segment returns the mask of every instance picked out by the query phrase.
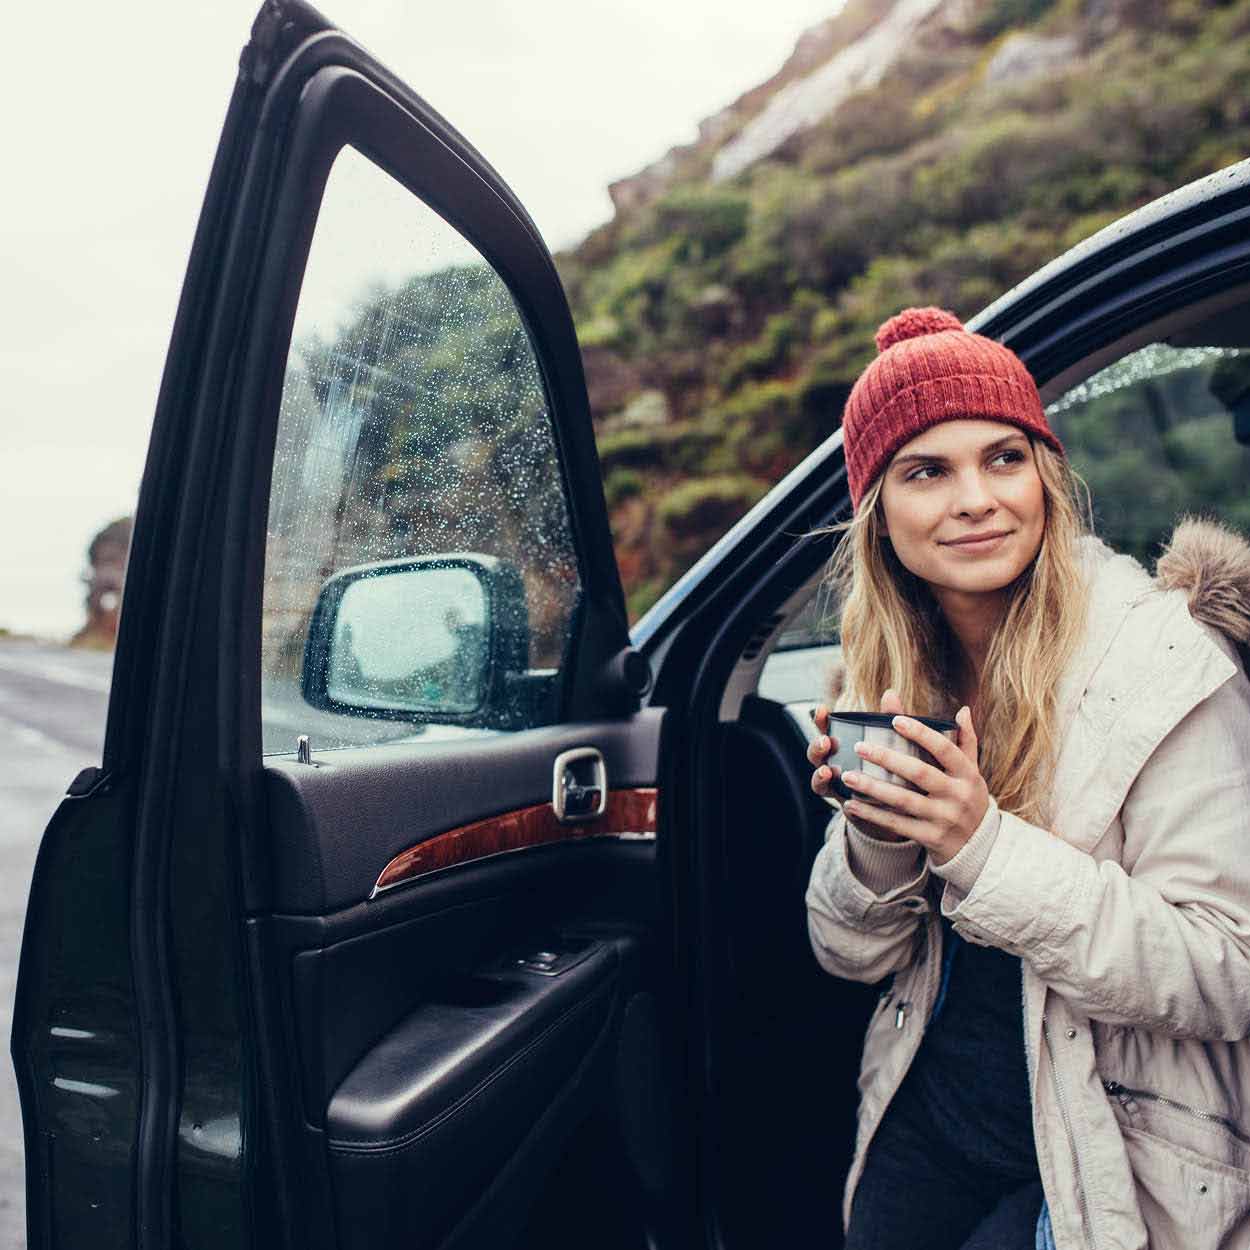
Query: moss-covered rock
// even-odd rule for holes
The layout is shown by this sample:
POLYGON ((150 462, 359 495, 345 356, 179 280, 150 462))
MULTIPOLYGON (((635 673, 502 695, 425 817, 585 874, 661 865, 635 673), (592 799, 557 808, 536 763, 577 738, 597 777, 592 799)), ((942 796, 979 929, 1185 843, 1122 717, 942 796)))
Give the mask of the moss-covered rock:
POLYGON ((767 492, 770 483, 744 474, 726 474, 686 481, 672 489, 659 500, 656 510, 659 532, 664 545, 663 562, 672 576, 680 575, 706 548, 706 535, 710 532, 722 534, 767 492))
POLYGON ((645 488, 645 480, 641 474, 629 468, 617 467, 606 475, 604 485, 606 502, 609 509, 613 510, 626 500, 641 495, 645 488))

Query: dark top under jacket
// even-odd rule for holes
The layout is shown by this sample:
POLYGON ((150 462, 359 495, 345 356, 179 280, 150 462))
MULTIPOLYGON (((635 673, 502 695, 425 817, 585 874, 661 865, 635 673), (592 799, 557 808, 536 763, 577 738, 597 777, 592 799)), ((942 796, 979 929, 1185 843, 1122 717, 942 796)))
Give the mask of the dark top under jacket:
POLYGON ((846 1245, 851 1250, 1036 1250, 1043 1197, 1035 1152, 1023 1040, 1021 961, 997 949, 964 942, 943 918, 942 985, 916 1057, 873 1138, 856 1192, 846 1245))
POLYGON ((984 1170, 1005 1182, 1030 1180, 1038 1175, 1023 1037, 1021 959, 995 948, 963 941, 943 916, 943 985, 920 1047, 900 1094, 913 1102, 913 1111, 924 1109, 947 1141, 956 1143, 969 1166, 984 1170))

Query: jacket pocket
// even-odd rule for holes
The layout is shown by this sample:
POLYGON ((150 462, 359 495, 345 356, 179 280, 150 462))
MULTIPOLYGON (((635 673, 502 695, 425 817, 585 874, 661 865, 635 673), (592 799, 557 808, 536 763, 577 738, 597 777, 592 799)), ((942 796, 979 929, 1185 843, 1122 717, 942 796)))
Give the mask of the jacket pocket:
POLYGON ((1248 1250, 1250 1246, 1250 1145, 1236 1127, 1219 1117, 1142 1090, 1128 1090, 1111 1081, 1103 1083, 1113 1101, 1136 1187, 1141 1213, 1149 1233, 1151 1250, 1248 1250))
POLYGON ((1143 1130, 1121 1128, 1135 1180, 1142 1217, 1148 1230, 1150 1250, 1245 1250, 1250 1244, 1250 1173, 1218 1163, 1143 1130))

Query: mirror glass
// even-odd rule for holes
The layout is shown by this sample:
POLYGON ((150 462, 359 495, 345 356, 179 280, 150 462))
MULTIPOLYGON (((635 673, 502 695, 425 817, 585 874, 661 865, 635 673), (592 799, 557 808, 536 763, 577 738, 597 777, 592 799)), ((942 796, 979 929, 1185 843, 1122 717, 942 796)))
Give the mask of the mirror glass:
POLYGON ((353 580, 342 595, 332 627, 326 691, 337 702, 353 707, 472 713, 483 705, 488 686, 489 642, 488 605, 484 586, 472 570, 461 567, 424 567, 382 571, 353 580))

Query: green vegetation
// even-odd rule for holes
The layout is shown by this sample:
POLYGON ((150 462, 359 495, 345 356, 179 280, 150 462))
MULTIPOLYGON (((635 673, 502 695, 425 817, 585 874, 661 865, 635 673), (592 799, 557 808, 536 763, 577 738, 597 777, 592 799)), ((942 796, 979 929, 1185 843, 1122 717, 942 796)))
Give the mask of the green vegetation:
MULTIPOLYGON (((908 303, 945 305, 966 319, 1047 261, 1130 210, 1174 188, 1250 155, 1250 0, 1213 4, 1168 0, 1109 6, 1095 21, 1078 0, 978 0, 958 29, 940 21, 926 25, 884 79, 726 184, 707 180, 716 139, 679 154, 676 173, 659 197, 629 209, 558 261, 584 342, 598 349, 587 370, 594 395, 597 370, 633 371, 642 387, 662 389, 671 423, 604 430, 600 445, 631 618, 646 608, 753 500, 833 431, 851 383, 874 354, 873 333, 880 322, 908 303), (1077 50, 1056 69, 990 82, 986 70, 1012 33, 1025 29, 1044 38, 1071 37, 1077 50)), ((1168 454, 1180 473, 1171 486, 1137 491, 1126 531, 1190 498, 1185 477, 1229 478, 1230 499, 1246 482, 1243 458, 1229 454, 1228 412, 1177 428, 1159 445, 1131 444, 1134 415, 1092 406, 1087 417, 1110 443, 1088 477, 1097 500, 1133 496, 1145 456, 1168 454)), ((855 34, 869 19, 858 5, 855 34)))
POLYGON ((1050 418, 1073 463, 1090 488, 1099 530, 1113 546, 1151 567, 1180 512, 1198 511, 1219 517, 1244 532, 1250 532, 1250 499, 1245 488, 1250 478, 1250 448, 1235 442, 1233 407, 1250 383, 1250 355, 1191 354, 1155 345, 1119 362, 1081 387, 1050 418))
POLYGON ((609 509, 614 509, 626 500, 641 495, 645 488, 645 480, 642 475, 628 468, 617 468, 605 476, 605 497, 609 509))
POLYGON ((992 0, 978 17, 974 26, 975 32, 983 37, 993 37, 1013 27, 1031 23, 1052 7, 1054 0, 992 0))
POLYGON ((674 246, 676 258, 684 263, 698 264, 706 259, 718 256, 738 241, 745 232, 750 208, 748 200, 740 195, 697 187, 679 188, 657 203, 649 223, 660 239, 674 246))
POLYGON ((657 517, 666 541, 665 545, 683 572, 706 548, 705 537, 709 532, 721 534, 768 491, 770 483, 743 475, 721 475, 685 481, 658 501, 657 517))

